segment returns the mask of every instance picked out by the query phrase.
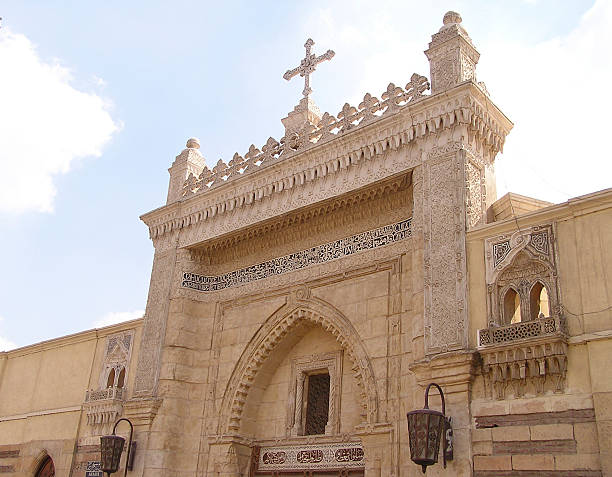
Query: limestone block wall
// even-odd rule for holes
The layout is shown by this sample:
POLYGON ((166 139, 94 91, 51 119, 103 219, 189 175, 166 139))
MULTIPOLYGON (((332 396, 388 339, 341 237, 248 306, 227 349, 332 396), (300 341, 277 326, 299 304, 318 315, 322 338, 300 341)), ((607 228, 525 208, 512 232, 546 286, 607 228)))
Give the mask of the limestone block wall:
MULTIPOLYGON (((518 394, 516 386, 522 386, 520 376, 509 381, 503 397, 496 396, 488 389, 480 372, 476 371, 471 404, 471 440, 474 476, 483 477, 498 475, 519 476, 523 475, 596 477, 612 473, 610 411, 612 380, 607 363, 612 352, 612 324, 610 268, 612 264, 612 256, 609 251, 612 244, 612 191, 608 190, 571 200, 566 203, 545 208, 469 232, 467 237, 470 302, 470 338, 475 348, 479 347, 477 330, 488 326, 485 271, 487 256, 485 239, 515 233, 517 225, 523 232, 531 227, 552 224, 559 289, 560 314, 566 326, 567 364, 561 388, 556 390, 546 384, 540 393, 527 377, 525 390, 518 394)), ((529 337, 516 340, 517 346, 529 342, 529 337)), ((504 344, 505 349, 512 349, 512 342, 504 344)))
MULTIPOLYGON (((46 455, 53 458, 57 476, 70 476, 83 457, 95 455, 91 460, 99 460, 99 438, 95 437, 94 449, 82 445, 92 433, 82 408, 86 390, 98 387, 107 335, 132 329, 138 337, 142 319, 97 330, 88 331, 0 353, 0 472, 23 477, 33 475, 46 455)), ((133 375, 128 374, 127 390, 133 385, 133 375)))

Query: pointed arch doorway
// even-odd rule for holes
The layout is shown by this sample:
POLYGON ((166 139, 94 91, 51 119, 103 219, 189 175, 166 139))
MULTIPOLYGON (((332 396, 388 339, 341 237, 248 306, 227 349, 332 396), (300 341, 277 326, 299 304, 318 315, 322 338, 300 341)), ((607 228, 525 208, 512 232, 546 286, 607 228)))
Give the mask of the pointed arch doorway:
POLYGON ((47 455, 41 463, 34 477, 55 477, 55 470, 53 461, 51 457, 47 455))

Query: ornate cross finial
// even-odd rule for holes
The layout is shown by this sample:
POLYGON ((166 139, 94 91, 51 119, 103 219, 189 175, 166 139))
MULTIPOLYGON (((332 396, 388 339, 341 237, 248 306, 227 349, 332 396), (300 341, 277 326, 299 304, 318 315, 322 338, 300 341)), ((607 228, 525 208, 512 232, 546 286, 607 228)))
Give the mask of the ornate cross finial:
POLYGON ((331 60, 335 54, 335 51, 329 50, 324 54, 318 57, 313 53, 311 53, 311 48, 314 44, 313 40, 309 38, 304 45, 306 49, 306 53, 305 58, 301 60, 300 66, 287 71, 283 76, 284 79, 288 81, 298 74, 305 78, 305 86, 303 92, 304 97, 307 98, 312 91, 309 82, 309 76, 316 68, 318 64, 326 60, 331 60))

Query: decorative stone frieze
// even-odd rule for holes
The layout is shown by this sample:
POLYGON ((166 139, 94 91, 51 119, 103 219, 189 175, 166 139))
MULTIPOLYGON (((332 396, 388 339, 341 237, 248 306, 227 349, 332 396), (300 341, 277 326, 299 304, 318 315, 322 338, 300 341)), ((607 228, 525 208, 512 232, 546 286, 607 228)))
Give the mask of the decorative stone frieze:
MULTIPOLYGON (((558 332, 540 334, 538 338, 526 339, 481 347, 480 352, 482 359, 482 372, 485 382, 486 392, 492 397, 499 399, 505 399, 508 389, 512 389, 514 397, 522 397, 527 392, 534 394, 542 394, 546 389, 556 392, 561 392, 564 388, 567 365, 567 343, 564 336, 558 332)), ((537 323, 539 327, 546 325, 537 323)))
POLYGON ((397 223, 385 226, 336 241, 297 252, 265 262, 217 276, 205 276, 187 272, 183 273, 181 285, 184 287, 206 292, 220 290, 234 287, 257 280, 298 270, 306 267, 362 252, 403 240, 411 236, 411 219, 407 219, 397 223))
POLYGON ((274 474, 280 472, 296 472, 300 471, 309 472, 320 470, 330 471, 343 469, 352 470, 364 469, 365 463, 364 447, 358 442, 342 442, 343 443, 293 445, 289 446, 266 446, 257 449, 257 465, 255 470, 259 472, 270 472, 274 474))
POLYGON ((465 146, 459 142, 451 142, 430 152, 423 168, 423 203, 422 208, 423 220, 424 256, 424 325, 426 353, 430 354, 461 349, 467 346, 466 273, 465 231, 466 227, 465 201, 460 193, 463 189, 466 155, 465 146))

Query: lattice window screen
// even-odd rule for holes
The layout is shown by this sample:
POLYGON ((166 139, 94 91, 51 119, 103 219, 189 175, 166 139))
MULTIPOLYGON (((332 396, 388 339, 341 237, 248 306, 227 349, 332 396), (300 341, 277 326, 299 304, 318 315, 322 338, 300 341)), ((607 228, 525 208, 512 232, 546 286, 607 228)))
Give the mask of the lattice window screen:
POLYGON ((308 380, 308 387, 306 415, 305 434, 312 435, 325 434, 325 428, 327 424, 329 416, 330 376, 327 372, 326 374, 309 375, 308 380))

